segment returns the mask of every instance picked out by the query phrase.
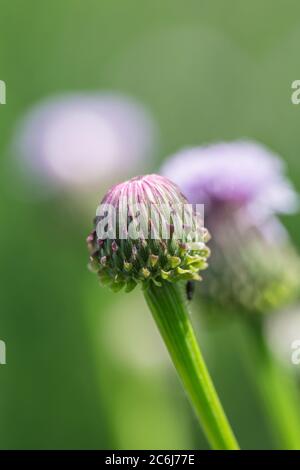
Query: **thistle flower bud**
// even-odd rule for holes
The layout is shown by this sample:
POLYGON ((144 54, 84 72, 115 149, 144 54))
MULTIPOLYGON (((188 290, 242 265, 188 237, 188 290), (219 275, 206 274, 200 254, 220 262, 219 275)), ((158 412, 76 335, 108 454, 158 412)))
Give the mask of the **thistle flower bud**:
POLYGON ((176 185, 164 177, 154 175, 139 176, 111 188, 104 197, 97 211, 95 221, 95 228, 87 238, 87 243, 90 254, 90 268, 97 273, 102 284, 108 285, 115 291, 125 288, 126 293, 130 291, 139 283, 146 289, 150 282, 160 287, 164 281, 175 282, 182 280, 200 280, 199 272, 207 267, 207 259, 209 255, 209 250, 206 244, 209 238, 208 232, 203 226, 201 215, 187 201, 176 185))
POLYGON ((297 207, 298 197, 285 175, 282 161, 261 145, 251 142, 231 142, 185 150, 170 158, 161 170, 163 174, 175 181, 188 196, 190 201, 205 204, 205 218, 207 226, 213 236, 210 268, 205 274, 205 281, 201 287, 201 301, 214 310, 221 305, 223 309, 264 313, 272 311, 292 302, 299 293, 300 281, 300 260, 276 214, 293 212, 297 207))
POLYGON ((253 226, 249 234, 236 232, 236 227, 232 226, 228 229, 223 223, 224 236, 226 232, 228 239, 218 233, 218 241, 214 241, 211 268, 205 275, 205 285, 201 286, 199 300, 204 303, 214 311, 216 305, 235 311, 254 313, 269 313, 291 304, 299 295, 300 281, 300 262, 299 257, 291 243, 287 240, 275 243, 265 238, 263 233, 253 226))

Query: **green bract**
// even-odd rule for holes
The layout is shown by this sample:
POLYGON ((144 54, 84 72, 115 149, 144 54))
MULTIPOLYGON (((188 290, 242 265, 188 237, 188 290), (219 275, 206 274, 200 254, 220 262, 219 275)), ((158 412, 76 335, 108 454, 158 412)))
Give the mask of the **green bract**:
POLYGON ((233 246, 213 246, 213 257, 210 267, 205 276, 205 285, 201 286, 199 294, 199 302, 204 302, 214 310, 222 309, 249 313, 268 313, 281 308, 294 302, 299 298, 300 284, 300 261, 298 255, 289 242, 278 246, 269 243, 262 239, 254 240, 247 240, 239 248, 237 244, 233 246), (226 254, 226 263, 224 258, 226 254))

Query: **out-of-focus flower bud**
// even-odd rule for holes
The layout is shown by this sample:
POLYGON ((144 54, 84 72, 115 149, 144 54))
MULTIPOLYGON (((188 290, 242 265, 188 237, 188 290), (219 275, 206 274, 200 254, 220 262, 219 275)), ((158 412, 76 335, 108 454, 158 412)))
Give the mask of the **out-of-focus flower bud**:
POLYGON ((162 173, 173 180, 187 196, 190 201, 205 204, 205 223, 212 235, 212 255, 209 269, 205 274, 205 281, 201 287, 201 297, 210 307, 220 306, 235 310, 265 312, 272 311, 292 302, 299 294, 300 280, 300 262, 282 224, 276 214, 293 212, 297 206, 298 198, 291 185, 284 175, 284 169, 282 161, 262 146, 252 142, 232 142, 185 150, 170 158, 162 168, 162 173))

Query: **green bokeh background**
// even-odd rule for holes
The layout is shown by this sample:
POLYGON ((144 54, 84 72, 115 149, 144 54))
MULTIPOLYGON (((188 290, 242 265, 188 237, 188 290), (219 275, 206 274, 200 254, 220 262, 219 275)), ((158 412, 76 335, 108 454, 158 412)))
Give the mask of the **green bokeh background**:
MULTIPOLYGON (((282 155, 288 164, 288 172, 296 187, 300 190, 300 107, 291 104, 291 82, 300 78, 300 3, 295 0, 208 0, 153 0, 149 2, 136 0, 0 0, 0 78, 7 84, 7 104, 0 107, 0 205, 1 211, 0 256, 0 336, 7 344, 7 365, 0 367, 0 449, 91 448, 135 449, 140 448, 173 449, 206 448, 206 444, 194 418, 147 311, 140 293, 113 295, 98 287, 96 279, 86 270, 87 256, 85 242, 97 202, 104 189, 100 187, 90 206, 84 208, 63 192, 47 200, 33 200, 26 197, 26 186, 12 165, 11 141, 17 120, 35 102, 54 93, 85 90, 114 90, 126 93, 142 102, 154 116, 160 131, 160 144, 149 166, 155 171, 164 157, 182 147, 218 140, 247 137, 259 140, 282 155)), ((243 448, 272 448, 274 444, 266 425, 256 396, 243 370, 235 325, 230 324, 210 331, 199 329, 204 351, 220 394, 243 448)), ((299 216, 284 220, 296 244, 300 245, 299 216)))

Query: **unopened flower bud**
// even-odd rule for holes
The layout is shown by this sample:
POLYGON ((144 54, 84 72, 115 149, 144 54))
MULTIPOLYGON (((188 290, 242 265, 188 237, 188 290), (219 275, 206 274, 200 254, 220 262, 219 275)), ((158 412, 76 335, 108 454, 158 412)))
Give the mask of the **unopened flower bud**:
POLYGON ((176 185, 164 177, 157 175, 148 175, 135 178, 115 186, 106 194, 97 210, 94 230, 86 239, 91 256, 89 265, 97 272, 102 283, 107 284, 115 291, 125 288, 127 292, 131 290, 140 283, 145 289, 151 282, 160 287, 163 281, 173 282, 184 280, 200 280, 199 271, 207 268, 207 259, 210 253, 206 243, 209 238, 208 232, 199 221, 196 212, 189 222, 188 227, 185 223, 185 207, 189 204, 176 185))

